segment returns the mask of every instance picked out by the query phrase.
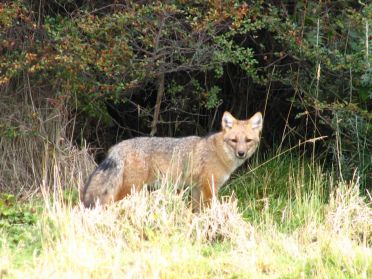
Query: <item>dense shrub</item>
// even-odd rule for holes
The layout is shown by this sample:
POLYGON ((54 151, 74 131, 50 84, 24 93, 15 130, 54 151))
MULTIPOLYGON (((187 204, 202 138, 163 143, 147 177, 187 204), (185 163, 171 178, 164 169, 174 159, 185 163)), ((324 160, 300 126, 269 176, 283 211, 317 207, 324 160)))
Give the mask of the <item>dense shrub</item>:
MULTIPOLYGON (((264 148, 274 144, 291 144, 325 135, 327 139, 316 143, 317 151, 337 163, 342 178, 349 179, 357 169, 365 186, 371 184, 372 147, 371 134, 371 85, 372 81, 369 52, 372 6, 361 1, 247 1, 95 1, 19 1, 0 3, 0 83, 2 96, 15 96, 32 99, 34 105, 42 106, 46 100, 67 117, 76 119, 77 128, 71 129, 71 136, 78 142, 85 138, 94 145, 106 148, 117 140, 142 134, 171 135, 205 134, 219 126, 219 117, 224 110, 230 110, 240 117, 245 117, 257 110, 265 111, 264 148)), ((2 116, 0 135, 14 137, 21 129, 32 131, 32 126, 18 126, 2 116)))

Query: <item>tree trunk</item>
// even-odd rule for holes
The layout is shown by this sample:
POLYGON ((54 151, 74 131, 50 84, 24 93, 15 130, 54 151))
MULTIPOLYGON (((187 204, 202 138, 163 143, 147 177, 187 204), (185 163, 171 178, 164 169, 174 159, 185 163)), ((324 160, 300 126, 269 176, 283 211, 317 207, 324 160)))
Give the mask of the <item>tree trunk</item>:
POLYGON ((160 108, 162 99, 164 94, 164 73, 161 73, 159 77, 158 84, 157 98, 156 101, 154 112, 153 120, 152 120, 150 136, 154 136, 156 134, 157 130, 157 125, 160 112, 160 108))

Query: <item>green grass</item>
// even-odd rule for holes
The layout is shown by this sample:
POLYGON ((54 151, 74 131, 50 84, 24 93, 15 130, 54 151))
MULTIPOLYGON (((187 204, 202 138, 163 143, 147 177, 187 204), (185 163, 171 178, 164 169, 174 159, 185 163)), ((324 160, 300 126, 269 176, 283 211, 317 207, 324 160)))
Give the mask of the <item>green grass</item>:
MULTIPOLYGON (((77 190, 61 190, 61 185, 56 182, 54 193, 44 192, 43 196, 35 196, 26 200, 17 200, 13 195, 2 195, 0 202, 1 223, 0 277, 9 278, 120 278, 124 277, 145 278, 342 278, 372 278, 372 212, 369 199, 360 196, 358 180, 347 182, 337 182, 331 173, 293 153, 270 160, 264 158, 252 166, 253 171, 243 169, 233 177, 221 192, 221 196, 230 195, 234 191, 237 201, 232 199, 214 204, 211 208, 200 214, 192 214, 181 196, 174 195, 164 181, 157 191, 149 192, 143 191, 107 208, 85 209, 79 204, 77 190)), ((68 189, 75 189, 75 182, 68 189)), ((54 180, 60 181, 60 175, 54 180)))
POLYGON ((240 170, 226 186, 222 191, 222 195, 228 195, 234 192, 239 200, 239 207, 243 210, 245 218, 250 222, 257 225, 262 224, 263 216, 269 224, 274 223, 283 231, 291 232, 298 227, 303 225, 311 219, 318 222, 322 222, 323 211, 329 197, 332 175, 328 174, 318 165, 313 165, 307 160, 293 154, 279 157, 272 159, 265 159, 254 167, 254 172, 249 169, 245 170, 240 170))
POLYGON ((24 203, 16 200, 15 196, 10 194, 3 194, 0 195, 0 250, 7 249, 12 252, 11 256, 15 267, 21 266, 31 261, 33 256, 39 254, 41 250, 41 235, 37 221, 38 216, 41 214, 42 209, 41 204, 37 205, 30 201, 24 203))

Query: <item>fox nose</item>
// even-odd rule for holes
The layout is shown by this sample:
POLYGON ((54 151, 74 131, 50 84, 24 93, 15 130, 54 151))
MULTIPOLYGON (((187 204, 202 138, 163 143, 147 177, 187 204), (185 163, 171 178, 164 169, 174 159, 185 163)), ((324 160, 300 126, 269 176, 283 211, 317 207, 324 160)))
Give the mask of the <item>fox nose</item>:
POLYGON ((245 156, 245 152, 243 151, 238 151, 237 154, 239 158, 243 158, 245 156))

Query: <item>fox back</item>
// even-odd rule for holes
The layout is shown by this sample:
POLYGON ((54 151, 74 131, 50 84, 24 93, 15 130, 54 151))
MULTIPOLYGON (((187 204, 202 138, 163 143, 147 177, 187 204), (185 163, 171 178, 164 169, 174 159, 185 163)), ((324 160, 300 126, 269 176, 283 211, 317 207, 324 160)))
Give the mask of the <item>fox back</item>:
POLYGON ((181 138, 142 137, 125 140, 117 144, 110 149, 106 158, 91 175, 83 190, 81 197, 85 206, 90 207, 95 205, 95 203, 106 204, 111 201, 117 201, 128 195, 133 191, 138 191, 145 185, 153 184, 156 180, 164 178, 183 186, 192 186, 193 207, 195 211, 199 211, 201 203, 209 203, 218 192, 219 188, 227 181, 233 171, 254 153, 258 145, 262 128, 262 113, 257 113, 248 120, 237 120, 229 112, 225 112, 222 119, 222 131, 206 137, 193 136, 181 138))

